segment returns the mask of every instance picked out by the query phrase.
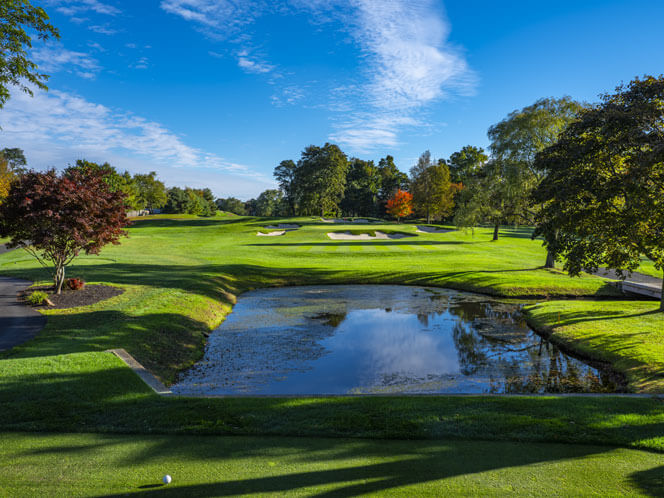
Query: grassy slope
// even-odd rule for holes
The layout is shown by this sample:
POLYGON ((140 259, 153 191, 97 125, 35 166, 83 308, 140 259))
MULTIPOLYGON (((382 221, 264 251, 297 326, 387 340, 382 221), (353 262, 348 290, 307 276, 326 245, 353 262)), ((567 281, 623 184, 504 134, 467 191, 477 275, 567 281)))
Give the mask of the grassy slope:
POLYGON ((664 313, 658 311, 659 303, 655 301, 603 301, 599 302, 585 301, 551 301, 526 308, 530 321, 537 328, 551 335, 552 339, 589 357, 613 364, 616 369, 624 373, 633 387, 642 392, 664 392, 664 313))
MULTIPOLYGON (((255 287, 308 283, 379 282, 442 285, 503 295, 611 295, 615 290, 603 280, 591 277, 571 279, 562 274, 539 269, 545 255, 539 243, 531 241, 525 232, 506 232, 499 242, 490 242, 490 229, 468 233, 422 234, 412 238, 390 241, 330 241, 324 233, 343 226, 298 221, 305 227, 276 238, 255 237, 257 231, 273 221, 232 218, 206 220, 183 217, 180 222, 158 219, 140 221, 131 231, 131 237, 118 246, 105 249, 100 257, 82 257, 69 273, 92 282, 103 282, 126 287, 123 295, 90 307, 49 312, 48 326, 38 338, 4 355, 0 363, 0 428, 14 430, 161 432, 348 436, 414 438, 461 438, 602 443, 664 450, 664 411, 662 401, 650 399, 527 397, 507 398, 455 397, 192 400, 154 396, 112 356, 93 352, 123 346, 166 381, 200 357, 205 332, 222 321, 238 293, 255 287)), ((0 273, 44 280, 48 276, 21 252, 0 255, 0 273)), ((372 224, 371 229, 414 231, 414 227, 372 224)))
POLYGON ((248 494, 286 494, 295 496, 376 494, 398 496, 492 496, 510 494, 537 496, 554 496, 566 491, 578 496, 655 495, 661 491, 663 469, 660 455, 631 450, 575 445, 476 442, 382 441, 335 439, 271 438, 203 438, 176 436, 143 436, 133 437, 81 434, 25 434, 1 433, 4 452, 0 457, 0 490, 10 496, 115 496, 133 492, 166 496, 234 496, 248 494), (161 477, 168 472, 174 480, 169 486, 161 486, 161 477))

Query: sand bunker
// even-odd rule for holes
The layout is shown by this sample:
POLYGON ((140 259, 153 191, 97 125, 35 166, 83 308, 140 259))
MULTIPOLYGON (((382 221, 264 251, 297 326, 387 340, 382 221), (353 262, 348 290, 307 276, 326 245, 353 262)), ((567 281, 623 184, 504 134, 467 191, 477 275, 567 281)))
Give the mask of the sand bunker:
POLYGON ((277 225, 271 225, 265 226, 265 228, 270 229, 299 229, 301 225, 293 224, 283 224, 281 223, 277 225))
POLYGON ((436 227, 426 226, 417 226, 417 230, 416 231, 420 233, 445 233, 453 231, 454 230, 445 229, 436 227))
POLYGON ((257 232, 256 236, 280 236, 285 234, 286 232, 286 230, 280 230, 278 231, 272 231, 268 233, 257 232))
POLYGON ((353 234, 350 232, 331 232, 327 233, 328 237, 333 240, 376 240, 380 239, 384 240, 391 239, 399 239, 411 236, 406 234, 398 233, 392 233, 388 234, 380 231, 376 231, 374 236, 368 233, 358 234, 353 234))
POLYGON ((346 223, 346 221, 342 219, 330 219, 320 218, 320 220, 324 223, 346 223))

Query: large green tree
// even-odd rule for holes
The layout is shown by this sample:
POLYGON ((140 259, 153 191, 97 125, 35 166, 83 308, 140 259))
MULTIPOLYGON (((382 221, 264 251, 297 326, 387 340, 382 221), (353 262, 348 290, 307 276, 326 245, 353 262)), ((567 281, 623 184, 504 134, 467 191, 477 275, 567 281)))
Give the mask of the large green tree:
POLYGON ((394 162, 393 156, 389 155, 380 159, 378 163, 378 170, 380 177, 380 189, 378 195, 379 206, 377 212, 381 214, 385 212, 387 202, 399 190, 407 190, 409 187, 409 182, 408 175, 399 170, 394 162))
POLYGON ((321 147, 311 145, 304 150, 297 165, 296 176, 297 195, 300 214, 312 214, 339 213, 339 205, 344 195, 346 184, 346 177, 348 169, 348 161, 346 156, 337 145, 328 143, 321 147))
POLYGON ((451 181, 459 183, 465 183, 471 180, 479 174, 489 158, 483 148, 474 146, 468 145, 463 147, 460 151, 452 153, 448 161, 450 171, 451 181))
POLYGON ((253 215, 264 217, 271 217, 284 215, 284 210, 285 204, 283 192, 281 190, 273 189, 267 189, 261 193, 255 201, 253 215))
POLYGON ((434 218, 438 219, 449 215, 454 205, 454 197, 456 190, 450 179, 450 172, 446 162, 442 159, 436 162, 432 159, 430 153, 427 149, 420 157, 417 164, 411 168, 410 192, 413 196, 413 202, 416 212, 421 215, 425 215, 428 223, 434 218))
POLYGON ((373 161, 367 161, 355 158, 351 158, 347 176, 344 197, 341 203, 341 207, 345 215, 356 216, 374 216, 378 215, 379 203, 378 195, 380 190, 381 182, 380 170, 376 167, 373 161))
POLYGON ((0 0, 0 109, 10 97, 12 87, 16 87, 27 94, 32 95, 31 85, 46 90, 46 81, 48 76, 39 72, 37 64, 30 59, 29 52, 32 47, 32 40, 31 35, 41 40, 45 40, 49 38, 59 38, 58 30, 49 23, 49 18, 43 8, 32 6, 28 0, 0 0))
MULTIPOLYGON (((642 256, 649 257, 660 271, 664 271, 664 77, 648 76, 617 87, 616 93, 603 96, 601 103, 586 111, 564 131, 557 142, 537 155, 535 167, 547 171, 547 176, 533 193, 534 201, 543 205, 538 215, 536 233, 544 237, 547 248, 564 259, 564 266, 571 275, 578 275, 582 270, 595 271, 600 265, 623 271, 632 271, 638 268, 642 256)), ((660 308, 664 312, 664 288, 660 308)))
POLYGON ((292 215, 296 214, 296 197, 297 193, 296 176, 297 166, 293 160, 284 160, 274 169, 274 176, 278 183, 280 188, 283 193, 285 201, 290 209, 288 214, 292 215))
MULTIPOLYGON (((133 180, 136 186, 138 203, 140 204, 142 209, 146 209, 150 210, 159 209, 165 206, 168 200, 167 190, 163 182, 157 179, 157 173, 153 171, 147 174, 138 174, 134 175, 133 180)), ((207 200, 214 202, 213 198, 207 200)))

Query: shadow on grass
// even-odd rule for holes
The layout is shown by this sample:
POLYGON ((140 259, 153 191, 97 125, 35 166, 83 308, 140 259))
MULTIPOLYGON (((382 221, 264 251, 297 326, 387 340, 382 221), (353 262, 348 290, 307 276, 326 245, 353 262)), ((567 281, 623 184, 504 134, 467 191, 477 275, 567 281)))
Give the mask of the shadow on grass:
POLYGON ((644 493, 649 496, 660 497, 664 495, 664 466, 658 467, 643 471, 635 472, 630 475, 630 479, 631 483, 640 489, 644 493))
POLYGON ((571 311, 538 313, 537 316, 537 321, 541 321, 547 324, 551 324, 554 328, 560 326, 568 326, 580 323, 604 320, 635 318, 634 317, 655 315, 662 313, 659 309, 659 303, 656 301, 652 301, 653 310, 629 314, 619 311, 607 311, 609 310, 593 311, 586 310, 580 311, 571 311))
POLYGON ((202 217, 197 219, 139 219, 132 220, 132 225, 129 227, 133 229, 142 228, 164 228, 173 227, 180 228, 203 227, 220 226, 246 222, 251 220, 253 218, 235 218, 227 219, 205 218, 202 217))
MULTIPOLYGON (((123 462, 127 467, 162 460, 171 453, 176 461, 186 461, 262 457, 273 450, 276 455, 301 455, 300 461, 325 463, 324 470, 244 479, 229 478, 226 482, 159 489, 171 494, 220 495, 267 492, 283 492, 309 486, 345 483, 336 493, 351 495, 490 470, 585 456, 610 450, 610 446, 633 446, 664 451, 664 408, 661 400, 642 398, 590 397, 369 397, 335 398, 236 398, 208 399, 156 396, 129 369, 115 366, 107 357, 87 358, 83 355, 72 355, 67 374, 44 370, 3 375, 0 385, 0 430, 13 431, 119 432, 137 434, 260 435, 444 440, 448 442, 418 443, 418 449, 407 443, 370 443, 363 441, 317 440, 302 439, 284 442, 263 437, 245 441, 174 437, 161 438, 123 462), (557 446, 527 452, 519 443, 499 452, 483 451, 482 443, 475 443, 470 450, 454 450, 453 439, 594 444, 601 446, 557 446), (366 465, 335 466, 334 460, 359 458, 380 457, 390 461, 366 465), (88 369, 97 364, 96 371, 79 372, 78 361, 85 361, 88 369), (318 444, 329 450, 332 456, 317 454, 318 444), (402 453, 393 454, 395 444, 403 444, 402 453)), ((644 489, 656 489, 662 468, 634 474, 633 481, 644 489)), ((35 450, 37 454, 95 452, 98 447, 61 446, 35 450)), ((51 361, 68 361, 59 357, 51 361)))
POLYGON ((352 240, 340 242, 339 241, 298 243, 258 243, 244 244, 250 246, 269 246, 292 247, 307 247, 326 246, 331 247, 358 246, 362 245, 367 246, 390 246, 407 245, 412 246, 451 245, 469 244, 468 242, 458 241, 441 241, 431 240, 427 241, 419 240, 395 239, 382 239, 378 240, 352 240))

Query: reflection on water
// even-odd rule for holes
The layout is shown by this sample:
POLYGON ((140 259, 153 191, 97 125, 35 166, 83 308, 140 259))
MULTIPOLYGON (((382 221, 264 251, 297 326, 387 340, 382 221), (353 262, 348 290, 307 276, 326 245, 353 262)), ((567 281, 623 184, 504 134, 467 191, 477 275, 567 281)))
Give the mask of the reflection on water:
POLYGON ((528 328, 519 311, 520 304, 495 301, 484 296, 447 290, 417 287, 356 285, 358 286, 302 287, 258 290, 241 296, 232 314, 210 337, 203 360, 183 375, 179 383, 171 387, 174 393, 192 395, 237 394, 342 394, 381 393, 512 393, 611 392, 617 389, 602 373, 563 353, 528 328))

